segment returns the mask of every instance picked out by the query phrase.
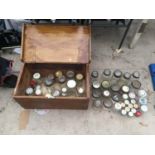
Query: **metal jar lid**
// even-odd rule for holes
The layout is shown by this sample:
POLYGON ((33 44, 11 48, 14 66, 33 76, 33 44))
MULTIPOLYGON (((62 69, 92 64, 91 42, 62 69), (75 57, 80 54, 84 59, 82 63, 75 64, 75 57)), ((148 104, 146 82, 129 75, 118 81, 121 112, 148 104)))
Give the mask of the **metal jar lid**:
POLYGON ((129 72, 125 72, 123 76, 124 78, 129 80, 131 78, 131 74, 129 72))
POLYGON ((104 102, 103 100, 103 104, 105 108, 112 108, 113 104, 112 102, 104 102))
POLYGON ((136 100, 135 99, 131 99, 130 101, 132 104, 136 104, 136 100))
POLYGON ((115 109, 117 110, 121 110, 121 105, 118 101, 116 104, 115 102, 115 109))
POLYGON ((130 103, 130 101, 128 100, 124 100, 124 103, 127 105, 131 104, 130 103))
POLYGON ((121 100, 121 95, 118 93, 114 93, 116 94, 112 94, 112 99, 113 101, 118 102, 121 100))
POLYGON ((140 78, 140 73, 138 71, 134 71, 136 72, 133 72, 132 76, 135 78, 140 78))
POLYGON ((57 78, 62 76, 63 75, 62 71, 57 71, 56 70, 55 75, 57 78))
POLYGON ((128 94, 122 94, 122 98, 125 100, 128 99, 129 95, 128 97, 128 94))
POLYGON ((117 70, 114 71, 114 75, 116 78, 120 78, 122 76, 122 72, 121 71, 117 69, 117 70))
POLYGON ((129 95, 129 96, 131 99, 135 99, 136 95, 134 92, 130 92, 129 95))
POLYGON ((94 100, 93 103, 94 106, 97 107, 101 107, 103 105, 101 100, 94 100))
POLYGON ((68 88, 75 88, 77 84, 75 80, 68 80, 67 85, 68 88))
POLYGON ((124 109, 123 110, 122 108, 121 113, 124 117, 127 113, 128 112, 124 109))
POLYGON ((138 92, 138 96, 140 97, 144 97, 143 98, 147 96, 147 94, 145 90, 139 90, 138 92))
POLYGON ((109 69, 104 69, 103 74, 106 76, 110 76, 111 74, 111 70, 109 69))
POLYGON ((82 81, 84 76, 80 73, 77 73, 79 74, 76 74, 76 79, 80 81, 81 79, 82 81))
POLYGON ((148 109, 147 105, 141 105, 140 109, 141 109, 142 112, 147 112, 148 110, 148 109))
POLYGON ((106 89, 110 87, 110 82, 105 80, 106 81, 102 81, 102 87, 106 89))
POLYGON ((67 93, 63 93, 60 95, 64 96, 67 96, 67 93))
POLYGON ((131 110, 133 113, 134 114, 138 111, 134 108, 131 109, 131 110))
POLYGON ((36 85, 35 90, 37 89, 41 89, 41 85, 36 85))
POLYGON ((53 80, 48 78, 46 78, 44 82, 46 86, 51 86, 53 84, 53 80))
POLYGON ((53 80, 55 79, 53 78, 55 78, 53 74, 49 74, 47 78, 53 80))
POLYGON ((84 88, 81 87, 77 88, 78 95, 79 94, 83 94, 84 92, 84 88))
POLYGON ((106 90, 105 89, 102 93, 103 96, 105 97, 109 97, 110 95, 110 91, 106 90))
POLYGON ((123 87, 122 85, 122 90, 124 93, 128 93, 130 89, 129 88, 128 86, 124 85, 123 87))
POLYGON ((60 83, 64 83, 66 81, 66 77, 63 75, 61 76, 60 77, 59 75, 58 80, 60 83))
POLYGON ((125 108, 126 104, 125 106, 125 103, 122 102, 121 105, 122 108, 125 108))
POLYGON ((129 107, 125 107, 125 110, 128 112, 130 112, 130 108, 129 107))
POLYGON ((128 114, 129 117, 133 117, 134 115, 132 111, 129 111, 128 114))
POLYGON ((36 88, 35 95, 40 96, 42 93, 41 89, 37 89, 36 88))
POLYGON ((100 82, 98 81, 93 81, 93 88, 97 89, 100 88, 100 82))
POLYGON ((139 104, 143 105, 147 105, 148 101, 147 102, 147 98, 139 98, 139 104))
POLYGON ((97 78, 99 75, 97 71, 92 71, 91 75, 93 78, 97 78))
POLYGON ((99 91, 93 90, 92 92, 92 96, 95 98, 100 98, 101 96, 101 92, 99 91))
POLYGON ((131 110, 133 108, 133 104, 129 103, 131 104, 128 104, 128 106, 131 110))
POLYGON ((69 78, 73 78, 75 76, 75 72, 71 70, 70 70, 66 72, 66 76, 69 78))
POLYGON ((140 106, 136 103, 132 105, 134 106, 133 107, 136 109, 140 108, 138 107, 140 106))
POLYGON ((25 92, 26 95, 32 95, 34 91, 33 88, 29 87, 28 87, 25 92))
POLYGON ((116 84, 115 84, 111 86, 111 90, 114 92, 118 92, 120 90, 120 86, 116 84))
POLYGON ((133 80, 131 84, 132 87, 136 89, 140 89, 141 86, 141 82, 137 80, 133 80))
POLYGON ((34 73, 33 75, 33 79, 38 80, 41 78, 41 74, 39 73, 34 73))
POLYGON ((54 97, 56 97, 60 96, 60 91, 58 90, 54 90, 52 93, 53 98, 54 97))
POLYGON ((65 87, 64 87, 60 90, 64 93, 68 92, 67 91, 67 88, 65 87))

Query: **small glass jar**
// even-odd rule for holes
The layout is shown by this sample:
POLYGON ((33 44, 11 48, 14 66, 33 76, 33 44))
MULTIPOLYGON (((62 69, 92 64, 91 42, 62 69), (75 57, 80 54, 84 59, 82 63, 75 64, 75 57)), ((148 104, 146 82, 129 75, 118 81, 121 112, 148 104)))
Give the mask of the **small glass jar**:
POLYGON ((99 75, 98 71, 93 71, 92 70, 91 77, 96 79, 97 77, 98 79, 99 75))
POLYGON ((131 74, 129 72, 125 72, 123 75, 122 81, 122 85, 128 85, 128 87, 131 83, 130 78, 131 80, 131 74))
POLYGON ((102 107, 103 105, 102 101, 98 99, 93 101, 93 105, 98 108, 102 107))
POLYGON ((120 83, 122 76, 122 72, 121 71, 117 69, 117 70, 114 71, 113 74, 111 81, 112 85, 116 84, 120 84, 120 83))
POLYGON ((41 74, 39 73, 34 73, 33 76, 33 80, 35 80, 37 84, 40 84, 41 82, 41 74))
POLYGON ((135 79, 139 79, 140 77, 140 72, 136 71, 135 70, 132 74, 132 77, 135 79))
POLYGON ((77 92, 76 94, 77 90, 76 92, 77 82, 74 80, 72 79, 67 81, 68 92, 69 96, 77 96, 77 92))
POLYGON ((29 87, 25 90, 25 94, 31 96, 29 95, 33 95, 34 91, 35 90, 31 87, 29 87))
POLYGON ((109 69, 104 69, 103 74, 102 72, 103 80, 105 80, 110 81, 111 75, 111 70, 109 69))
POLYGON ((58 70, 60 71, 56 71, 55 74, 55 75, 57 78, 62 76, 63 75, 62 71, 58 70))
POLYGON ((71 70, 67 71, 66 74, 67 78, 74 78, 75 74, 75 72, 71 70))

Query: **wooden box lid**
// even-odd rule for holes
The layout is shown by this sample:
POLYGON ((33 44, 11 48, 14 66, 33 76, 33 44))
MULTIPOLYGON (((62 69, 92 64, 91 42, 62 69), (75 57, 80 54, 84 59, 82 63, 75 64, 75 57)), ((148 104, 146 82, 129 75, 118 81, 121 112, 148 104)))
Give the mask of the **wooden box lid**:
POLYGON ((90 47, 91 39, 90 34, 91 36, 90 27, 88 26, 73 26, 51 25, 47 25, 43 24, 45 25, 24 25, 23 27, 22 40, 22 49, 21 60, 27 63, 80 63, 84 64, 89 63, 90 59, 90 47))

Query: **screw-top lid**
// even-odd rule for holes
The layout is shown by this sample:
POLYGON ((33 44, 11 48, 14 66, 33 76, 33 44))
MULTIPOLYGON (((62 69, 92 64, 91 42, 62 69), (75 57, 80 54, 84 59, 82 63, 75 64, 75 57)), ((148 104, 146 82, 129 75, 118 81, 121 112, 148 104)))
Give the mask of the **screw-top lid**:
POLYGON ((114 71, 114 75, 115 77, 120 78, 122 76, 122 72, 121 71, 117 69, 117 70, 114 71))
POLYGON ((106 76, 110 76, 111 74, 111 70, 109 69, 104 69, 103 74, 106 76))

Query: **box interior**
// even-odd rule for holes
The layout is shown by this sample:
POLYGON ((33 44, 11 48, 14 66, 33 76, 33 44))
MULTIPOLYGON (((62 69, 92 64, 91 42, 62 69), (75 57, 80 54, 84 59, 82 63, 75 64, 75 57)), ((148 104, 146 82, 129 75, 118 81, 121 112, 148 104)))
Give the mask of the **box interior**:
MULTIPOLYGON (((86 64, 58 64, 44 63, 46 64, 39 63, 35 63, 27 64, 28 63, 24 64, 23 71, 20 77, 19 76, 19 81, 17 85, 16 90, 14 95, 17 96, 26 96, 25 93, 25 89, 29 86, 30 81, 32 78, 33 73, 37 72, 41 73, 42 76, 46 76, 51 73, 55 73, 57 70, 61 70, 64 73, 69 70, 74 70, 76 74, 77 73, 82 73, 84 75, 85 81, 85 90, 86 92, 84 96, 79 98, 89 97, 89 76, 87 66, 86 64)), ((37 96, 38 98, 43 96, 37 96)), ((33 97, 31 96, 27 96, 28 97, 33 97)), ((65 97, 68 98, 70 97, 65 97)), ((61 98, 60 96, 59 98, 61 98)))

